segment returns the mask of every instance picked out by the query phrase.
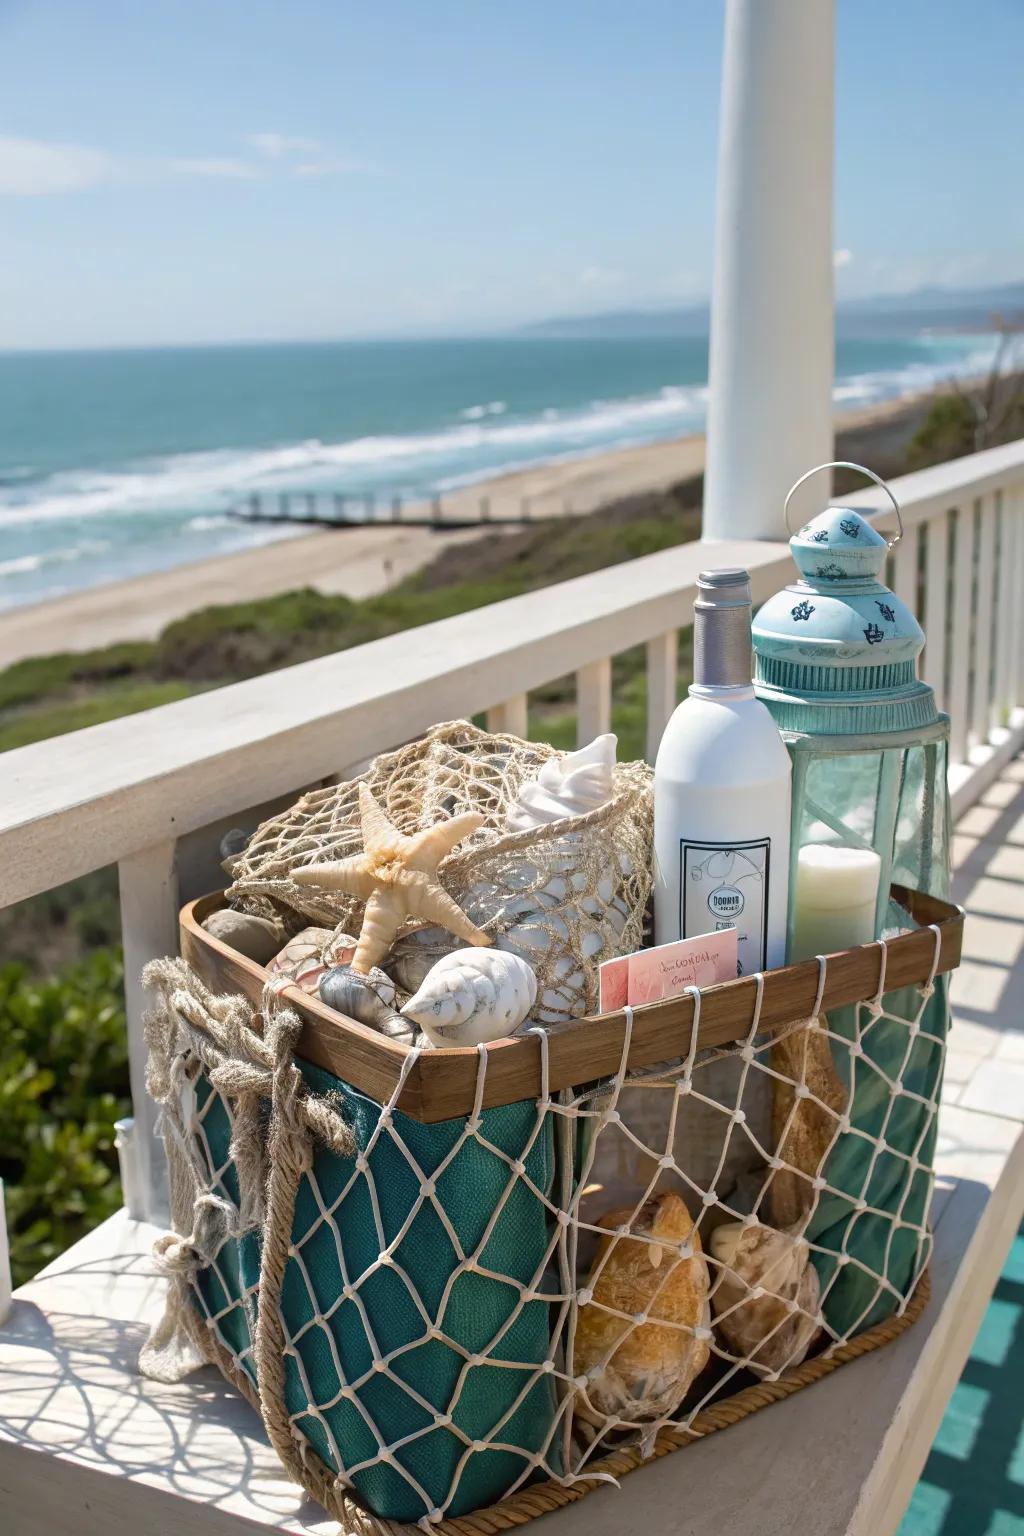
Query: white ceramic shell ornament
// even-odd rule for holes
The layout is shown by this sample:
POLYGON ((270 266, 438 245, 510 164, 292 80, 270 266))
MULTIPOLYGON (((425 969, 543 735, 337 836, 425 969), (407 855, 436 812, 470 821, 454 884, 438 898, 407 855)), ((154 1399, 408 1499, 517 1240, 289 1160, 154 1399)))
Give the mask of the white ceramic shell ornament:
POLYGON ((579 751, 552 758, 543 764, 535 778, 522 784, 508 815, 508 826, 515 832, 543 826, 566 817, 582 815, 605 804, 613 795, 617 745, 617 737, 610 733, 599 736, 579 751))
POLYGON ((431 1044, 440 1048, 474 1046, 509 1036, 527 1019, 536 1000, 537 980, 532 968, 521 957, 504 951, 464 948, 443 957, 431 969, 420 988, 401 1010, 402 1016, 420 1025, 431 1044))
MULTIPOLYGON (((582 895, 589 879, 576 868, 577 850, 571 834, 564 839, 563 872, 512 904, 518 920, 496 938, 496 947, 541 959, 562 941, 566 950, 555 962, 556 985, 545 990, 535 1017, 541 1023, 559 1023, 576 1012, 587 979, 579 966, 580 957, 595 966, 610 955, 604 953, 609 931, 621 934, 628 913, 618 893, 620 860, 612 858, 599 880, 596 897, 582 895), (571 946, 570 928, 577 931, 578 952, 571 946), (570 902, 573 891, 580 891, 578 906, 570 902)), ((507 819, 510 830, 521 832, 599 809, 613 797, 618 737, 607 732, 579 750, 544 762, 536 777, 522 784, 507 819)), ((622 865, 621 874, 626 877, 632 870, 622 865)))

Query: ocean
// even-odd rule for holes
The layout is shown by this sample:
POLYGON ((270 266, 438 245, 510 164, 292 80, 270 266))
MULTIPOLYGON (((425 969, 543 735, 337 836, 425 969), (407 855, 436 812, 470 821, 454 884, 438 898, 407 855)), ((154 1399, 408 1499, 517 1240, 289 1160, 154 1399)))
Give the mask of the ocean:
MULTIPOLYGON (((492 339, 268 345, 86 353, 0 354, 0 610, 288 535, 281 527, 247 525, 228 516, 228 509, 255 491, 328 489, 348 493, 424 497, 539 462, 664 439, 703 428, 707 399, 707 340, 686 336, 593 338, 519 335, 492 339)), ((912 335, 839 339, 835 402, 853 408, 924 388, 950 375, 977 372, 989 358, 992 346, 981 336, 912 335)))

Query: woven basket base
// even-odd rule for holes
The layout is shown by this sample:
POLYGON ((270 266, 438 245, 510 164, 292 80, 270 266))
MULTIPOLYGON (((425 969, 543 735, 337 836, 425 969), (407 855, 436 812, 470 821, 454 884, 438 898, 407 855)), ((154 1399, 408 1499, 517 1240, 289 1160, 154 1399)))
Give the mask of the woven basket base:
MULTIPOLYGON (((687 1429, 663 1429, 647 1457, 634 1448, 613 1452, 589 1467, 592 1474, 608 1474, 618 1479, 656 1459, 731 1426, 831 1374, 836 1369, 894 1340, 922 1315, 930 1296, 930 1279, 926 1269, 901 1315, 884 1320, 834 1351, 830 1356, 812 1359, 792 1368, 776 1381, 755 1383, 701 1411, 687 1429)), ((465 1516, 441 1521, 430 1528, 441 1536, 495 1536, 575 1502, 604 1484, 583 1482, 568 1487, 551 1480, 531 1485, 498 1502, 465 1516)), ((422 1536, 418 1526, 380 1519, 336 1488, 333 1474, 311 1450, 306 1453, 307 1488, 352 1536, 422 1536)), ((204 1354, 260 1413, 260 1407, 250 1379, 193 1313, 190 1332, 204 1354)))

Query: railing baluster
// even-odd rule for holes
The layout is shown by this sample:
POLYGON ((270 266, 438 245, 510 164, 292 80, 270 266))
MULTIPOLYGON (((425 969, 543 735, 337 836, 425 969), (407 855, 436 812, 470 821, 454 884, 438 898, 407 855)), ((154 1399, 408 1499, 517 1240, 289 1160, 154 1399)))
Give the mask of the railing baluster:
POLYGON ((141 983, 141 970, 150 959, 177 952, 179 904, 175 841, 152 846, 120 861, 118 868, 119 876, 130 1075, 134 1122, 132 1140, 141 1210, 146 1219, 159 1223, 167 1220, 166 1171, 163 1148, 156 1135, 157 1108, 145 1088, 146 1049, 142 1021, 150 1002, 141 983))
POLYGON ((923 676, 933 689, 940 709, 946 709, 947 694, 945 673, 948 567, 949 513, 943 512, 929 520, 927 525, 925 587, 924 597, 926 646, 923 662, 923 676))
POLYGON ((990 729, 1004 725, 1011 705, 1010 680, 1012 672, 1013 614, 1015 605, 1013 557, 1015 528, 1012 513, 1012 504, 1009 492, 1005 491, 999 496, 998 525, 998 548, 996 566, 995 662, 995 679, 990 714, 990 729))
POLYGON ((1024 485, 1016 485, 1006 494, 1011 511, 1011 561, 1013 569, 1012 588, 1013 595, 1010 658, 1008 706, 1012 710, 1022 702, 1022 682, 1024 678, 1024 613, 1022 609, 1022 594, 1024 590, 1024 485))
POLYGON ((13 1288, 10 1261, 9 1243, 7 1230, 3 1182, 0 1178, 0 1325, 6 1322, 11 1310, 13 1288))
POLYGON ((492 732, 510 734, 525 738, 528 730, 528 697, 523 693, 514 696, 500 704, 493 707, 486 712, 487 728, 492 732))
POLYGON ((577 718, 577 746, 583 746, 611 729, 611 699, 612 665, 610 656, 581 667, 576 674, 577 718))
POLYGON ((678 631, 670 630, 647 642, 646 671, 647 705, 646 740, 646 757, 649 762, 654 762, 664 729, 676 706, 678 662, 678 631))
POLYGON ((917 616, 918 610, 919 529, 917 525, 911 525, 906 530, 896 549, 894 560, 894 592, 917 616))
POLYGON ((975 601, 975 640, 973 673, 972 734, 975 743, 984 743, 988 739, 992 698, 991 671, 991 650, 995 600, 994 592, 996 512, 992 496, 985 496, 981 501, 978 531, 977 583, 975 601))
POLYGON ((115 1147, 117 1151, 123 1204, 128 1216, 134 1220, 141 1220, 146 1218, 146 1193, 141 1183, 139 1161, 136 1150, 135 1122, 133 1117, 126 1117, 115 1122, 115 1147))
POLYGON ((957 511, 956 517, 951 656, 948 709, 951 722, 950 761, 955 764, 966 763, 968 736, 968 690, 971 662, 972 614, 975 538, 975 505, 967 500, 957 511))

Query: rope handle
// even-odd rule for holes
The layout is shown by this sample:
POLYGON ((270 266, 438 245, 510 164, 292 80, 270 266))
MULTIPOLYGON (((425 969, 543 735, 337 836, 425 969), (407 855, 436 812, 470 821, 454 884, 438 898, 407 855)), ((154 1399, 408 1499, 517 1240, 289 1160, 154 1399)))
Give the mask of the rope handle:
POLYGON ((900 504, 888 483, 867 467, 850 461, 830 461, 818 465, 807 471, 791 486, 784 503, 784 518, 787 531, 791 536, 795 534, 790 522, 789 511, 793 496, 804 483, 823 470, 838 468, 846 468, 861 474, 872 481, 886 493, 896 513, 898 530, 894 537, 887 541, 890 552, 899 543, 904 534, 904 528, 900 504))

